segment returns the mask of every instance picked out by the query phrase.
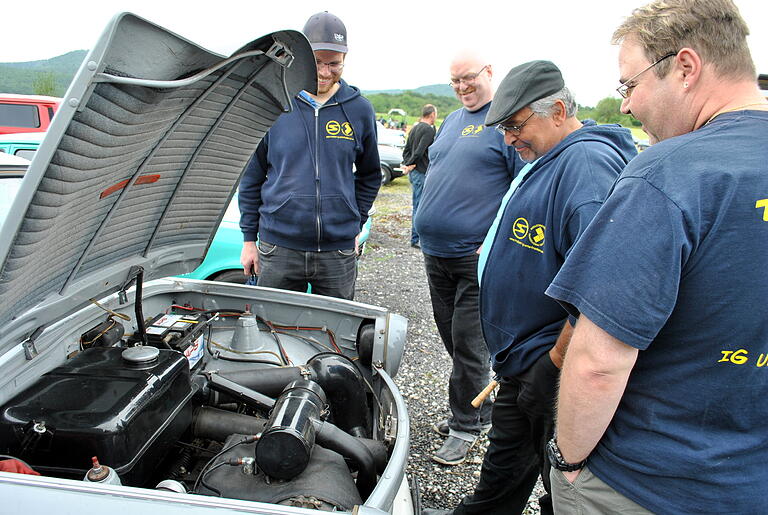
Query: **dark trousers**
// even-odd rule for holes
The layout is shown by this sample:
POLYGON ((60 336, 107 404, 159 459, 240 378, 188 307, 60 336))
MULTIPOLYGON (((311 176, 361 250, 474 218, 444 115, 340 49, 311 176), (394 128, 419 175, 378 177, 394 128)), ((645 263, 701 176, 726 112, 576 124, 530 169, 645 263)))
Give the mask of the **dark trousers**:
POLYGON ((419 237, 415 229, 413 222, 415 219, 416 213, 422 194, 426 172, 421 172, 415 169, 413 169, 409 174, 409 179, 412 186, 412 211, 411 234, 411 244, 415 244, 419 242, 419 237))
POLYGON ((559 371, 546 352, 532 367, 520 376, 502 379, 493 407, 492 418, 492 428, 489 434, 489 446, 485 455, 478 484, 473 494, 465 497, 454 511, 454 515, 464 514, 503 515, 519 514, 523 512, 537 479, 541 475, 547 493, 539 499, 542 515, 553 514, 549 473, 550 468, 545 451, 546 444, 552 436, 554 427, 554 408, 559 371))
POLYGON ((475 434, 479 433, 482 424, 487 423, 490 418, 491 403, 487 400, 479 409, 471 406, 471 402, 490 380, 490 357, 482 335, 479 311, 479 290, 477 276, 477 253, 469 256, 454 258, 443 258, 424 254, 425 264, 435 322, 444 345, 453 362, 449 385, 449 405, 452 414, 449 420, 449 429, 475 434))
POLYGON ((354 296, 356 275, 356 256, 355 249, 316 252, 295 250, 260 241, 258 245, 261 272, 256 285, 302 292, 306 292, 309 285, 313 294, 352 300, 354 296))

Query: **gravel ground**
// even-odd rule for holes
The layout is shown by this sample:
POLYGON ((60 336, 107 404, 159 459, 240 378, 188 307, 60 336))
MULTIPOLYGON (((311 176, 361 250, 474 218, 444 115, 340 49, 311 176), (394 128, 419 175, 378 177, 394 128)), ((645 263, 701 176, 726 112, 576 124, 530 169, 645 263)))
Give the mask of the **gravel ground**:
MULTIPOLYGON (((470 452, 467 461, 455 467, 442 466, 429 459, 442 443, 442 438, 430 428, 434 422, 447 417, 447 384, 451 366, 450 360, 442 344, 433 318, 421 251, 410 247, 411 192, 409 180, 404 176, 382 188, 376 201, 372 230, 365 253, 360 262, 355 300, 385 307, 409 319, 407 345, 403 362, 395 379, 408 405, 411 424, 411 450, 408 473, 416 477, 420 486, 423 507, 451 509, 466 495, 471 493, 479 476, 483 454, 487 446, 487 439, 482 437, 470 452)), ((544 492, 539 481, 524 514, 539 514, 537 498, 544 492)))

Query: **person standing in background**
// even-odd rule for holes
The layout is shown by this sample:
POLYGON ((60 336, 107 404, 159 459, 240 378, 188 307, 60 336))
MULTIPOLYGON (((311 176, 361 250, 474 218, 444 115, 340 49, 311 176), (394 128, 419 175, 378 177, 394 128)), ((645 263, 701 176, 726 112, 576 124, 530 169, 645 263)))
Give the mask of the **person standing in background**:
POLYGON ((412 189, 412 212, 411 247, 419 248, 419 239, 414 227, 415 216, 421 197, 426 174, 429 163, 428 148, 434 141, 436 131, 434 126, 437 115, 437 109, 431 104, 426 104, 422 109, 421 119, 411 128, 403 153, 403 171, 408 174, 412 189))

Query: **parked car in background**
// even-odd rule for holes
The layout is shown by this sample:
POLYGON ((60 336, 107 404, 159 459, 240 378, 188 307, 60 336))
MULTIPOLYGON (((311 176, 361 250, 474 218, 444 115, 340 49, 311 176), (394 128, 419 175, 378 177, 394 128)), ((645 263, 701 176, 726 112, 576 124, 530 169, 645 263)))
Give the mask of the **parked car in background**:
POLYGON ((41 143, 45 135, 45 132, 32 132, 28 133, 20 132, 16 133, 0 134, 0 153, 4 153, 20 157, 31 160, 41 143))
POLYGON ((388 184, 396 178, 404 175, 401 165, 402 165, 402 150, 401 148, 389 145, 379 144, 378 146, 380 161, 382 181, 382 185, 388 184))
POLYGON ((377 131, 378 143, 380 144, 392 146, 402 149, 405 145, 406 138, 406 134, 404 130, 386 128, 381 122, 377 122, 377 131))
POLYGON ((10 211, 11 205, 19 189, 23 177, 29 164, 29 160, 19 157, 4 153, 0 153, 0 228, 1 228, 10 211))
POLYGON ((421 511, 408 485, 409 415, 394 380, 406 346, 407 320, 387 308, 305 293, 175 277, 193 270, 201 263, 249 157, 295 93, 317 85, 315 56, 304 34, 290 29, 272 33, 246 44, 227 59, 133 14, 116 15, 92 47, 70 86, 53 123, 23 177, 0 230, 0 494, 2 510, 22 514, 309 515, 320 510, 340 513, 412 515, 421 511))
POLYGON ((47 96, 35 95, 0 94, 0 134, 5 134, 17 132, 46 132, 61 102, 61 98, 47 96))
POLYGON ((386 128, 382 123, 377 121, 377 126, 378 148, 380 157, 382 181, 383 185, 390 183, 392 180, 403 175, 401 167, 402 161, 402 151, 405 145, 406 135, 404 131, 395 129, 386 128))

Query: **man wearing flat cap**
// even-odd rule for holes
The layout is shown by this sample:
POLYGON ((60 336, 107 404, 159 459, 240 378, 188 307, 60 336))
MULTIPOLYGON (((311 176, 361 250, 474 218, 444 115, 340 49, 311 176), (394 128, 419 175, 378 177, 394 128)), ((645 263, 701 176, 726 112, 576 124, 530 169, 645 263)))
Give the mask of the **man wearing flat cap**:
MULTIPOLYGON (((544 455, 546 444, 552 435, 555 396, 559 371, 572 330, 565 310, 555 301, 544 294, 572 247, 600 207, 615 179, 626 164, 636 153, 630 131, 617 125, 596 125, 591 119, 582 123, 576 117, 576 102, 565 85, 559 69, 550 61, 533 61, 513 68, 501 83, 484 122, 504 134, 505 143, 513 147, 526 164, 510 187, 500 206, 494 223, 484 241, 479 265, 481 318, 484 335, 500 385, 492 411, 492 427, 479 481, 473 494, 465 497, 455 510, 455 514, 505 514, 522 513, 540 473, 549 492, 549 464, 544 455)), ((548 493, 539 500, 542 514, 552 513, 552 503, 548 493)))
POLYGON ((327 11, 311 16, 302 30, 314 50, 317 72, 317 89, 311 92, 302 91, 291 100, 292 110, 281 115, 262 140, 246 167, 239 188, 240 223, 244 238, 241 260, 245 275, 258 275, 258 285, 262 286, 305 292, 311 282, 312 293, 352 300, 355 294, 357 238, 367 218, 381 182, 375 116, 371 103, 342 79, 347 49, 347 32, 342 20, 327 11))

